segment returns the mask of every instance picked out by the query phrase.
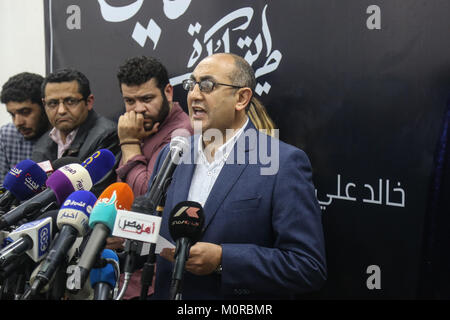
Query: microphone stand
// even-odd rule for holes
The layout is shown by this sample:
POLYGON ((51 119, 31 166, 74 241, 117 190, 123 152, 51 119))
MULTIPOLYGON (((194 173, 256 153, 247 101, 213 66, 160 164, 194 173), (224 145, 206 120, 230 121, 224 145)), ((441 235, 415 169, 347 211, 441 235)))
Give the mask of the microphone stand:
MULTIPOLYGON (((161 174, 163 175, 159 177, 159 173, 155 176, 149 191, 149 195, 154 208, 150 211, 154 211, 157 216, 161 217, 164 209, 166 198, 166 192, 171 183, 174 170, 175 172, 176 165, 173 164, 167 168, 166 164, 170 162, 173 158, 178 156, 178 161, 183 156, 183 150, 170 149, 161 167, 162 168, 166 168, 168 169, 161 174)), ((141 293, 140 300, 147 300, 148 290, 151 285, 152 285, 156 262, 156 244, 152 244, 151 243, 147 260, 144 264, 141 279, 141 293)))
MULTIPOLYGON (((156 244, 151 242, 148 256, 146 261, 143 266, 141 278, 141 291, 140 300, 146 300, 148 295, 148 290, 152 285, 155 272, 156 258, 156 244)), ((157 206, 156 211, 157 216, 161 217, 164 209, 165 199, 165 195, 162 200, 162 206, 157 206)))
POLYGON ((182 238, 177 240, 177 244, 174 257, 175 259, 170 289, 169 292, 169 300, 182 300, 182 288, 183 276, 185 264, 188 258, 190 249, 190 244, 188 238, 182 238))

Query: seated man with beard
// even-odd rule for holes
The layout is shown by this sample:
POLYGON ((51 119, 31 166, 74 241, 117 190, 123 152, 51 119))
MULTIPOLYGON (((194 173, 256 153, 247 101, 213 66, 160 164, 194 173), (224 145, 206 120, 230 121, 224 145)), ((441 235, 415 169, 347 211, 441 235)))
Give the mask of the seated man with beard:
POLYGON ((124 114, 118 120, 118 133, 122 154, 121 163, 116 171, 118 178, 129 185, 132 189, 135 197, 146 193, 148 184, 158 153, 165 145, 169 143, 175 130, 182 129, 192 135, 193 131, 188 115, 183 111, 178 102, 173 101, 173 88, 169 81, 167 70, 160 62, 153 58, 143 56, 129 59, 119 70, 117 75, 126 110, 124 114))
MULTIPOLYGON (((173 101, 173 88, 169 81, 167 69, 155 58, 142 56, 129 59, 124 65, 120 67, 117 75, 126 110, 124 114, 120 116, 118 123, 118 133, 122 154, 121 162, 116 170, 119 181, 126 182, 132 189, 135 197, 146 194, 148 186, 155 162, 160 151, 166 144, 170 143, 172 136, 187 134, 192 135, 193 131, 189 117, 180 106, 178 102, 173 101)), ((131 278, 128 289, 124 295, 124 299, 138 299, 141 293, 141 270, 137 270, 131 278)), ((114 249, 123 248, 124 239, 110 236, 107 240, 107 248, 114 249)), ((150 287, 147 294, 151 296, 154 287, 150 287)))

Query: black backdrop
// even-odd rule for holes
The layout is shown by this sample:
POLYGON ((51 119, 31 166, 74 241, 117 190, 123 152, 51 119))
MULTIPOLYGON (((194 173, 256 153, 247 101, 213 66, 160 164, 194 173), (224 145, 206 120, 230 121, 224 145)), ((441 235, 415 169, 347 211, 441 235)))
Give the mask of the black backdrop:
MULTIPOLYGON (((62 67, 73 67, 85 73, 90 80, 97 112, 115 120, 124 110, 116 77, 117 69, 127 58, 138 55, 154 55, 166 65, 175 88, 175 97, 186 110, 186 95, 179 84, 183 76, 192 72, 196 64, 210 53, 229 51, 246 57, 257 72, 258 94, 280 130, 280 139, 303 149, 309 155, 313 168, 317 196, 322 207, 329 274, 328 284, 314 297, 320 298, 407 299, 421 297, 420 284, 431 272, 436 279, 444 269, 431 268, 432 259, 427 255, 434 228, 428 224, 437 212, 430 209, 430 195, 436 188, 435 154, 438 146, 445 151, 445 144, 439 144, 450 85, 450 43, 448 39, 450 2, 422 0, 326 0, 230 1, 209 0, 100 0, 96 1, 66 0, 45 0, 47 73, 62 67), (148 28, 150 37, 139 37, 137 31, 148 28), (370 290, 368 280, 380 285, 370 290), (428 266, 427 273, 421 273, 421 264, 428 266), (379 273, 372 271, 371 266, 379 267, 379 273)), ((439 280, 441 297, 446 295, 446 285, 439 280)), ((448 209, 448 205, 437 210, 441 214, 448 209)), ((441 226, 442 235, 447 230, 441 226)))

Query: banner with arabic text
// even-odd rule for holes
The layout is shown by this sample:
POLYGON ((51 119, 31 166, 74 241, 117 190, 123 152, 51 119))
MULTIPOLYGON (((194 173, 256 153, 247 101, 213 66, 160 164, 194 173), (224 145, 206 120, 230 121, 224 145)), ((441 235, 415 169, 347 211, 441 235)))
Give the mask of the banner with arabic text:
POLYGON ((206 1, 202 0, 91 0, 45 0, 47 72, 64 67, 74 67, 88 76, 95 99, 95 110, 115 120, 124 110, 116 75, 119 66, 128 58, 139 55, 155 56, 167 66, 176 99, 186 111, 186 94, 181 87, 181 81, 189 76, 199 61, 212 53, 231 52, 241 55, 253 66, 257 79, 256 94, 265 105, 280 131, 280 139, 302 149, 309 155, 313 168, 317 197, 322 209, 326 243, 329 278, 324 288, 317 294, 317 298, 417 298, 424 237, 424 222, 434 164, 433 159, 449 89, 450 45, 445 32, 450 29, 450 2, 419 0, 347 0, 283 0, 279 1, 257 0, 206 1))

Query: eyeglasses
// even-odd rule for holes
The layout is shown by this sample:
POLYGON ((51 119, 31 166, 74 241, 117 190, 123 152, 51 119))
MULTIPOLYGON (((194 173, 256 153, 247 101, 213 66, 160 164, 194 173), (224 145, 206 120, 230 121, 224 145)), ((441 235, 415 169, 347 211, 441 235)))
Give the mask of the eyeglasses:
POLYGON ((68 98, 60 99, 53 99, 46 101, 44 101, 45 106, 50 109, 54 109, 58 107, 60 104, 62 99, 62 101, 63 105, 68 108, 71 108, 76 106, 85 98, 78 99, 71 97, 66 97, 68 98))
POLYGON ((227 86, 235 88, 243 88, 242 86, 238 86, 227 84, 214 82, 214 81, 207 79, 199 81, 196 81, 192 79, 187 79, 182 81, 182 85, 185 90, 188 91, 192 91, 197 83, 201 92, 208 93, 212 91, 215 87, 215 86, 220 85, 227 86))

